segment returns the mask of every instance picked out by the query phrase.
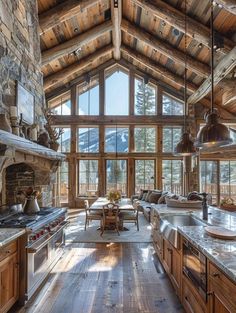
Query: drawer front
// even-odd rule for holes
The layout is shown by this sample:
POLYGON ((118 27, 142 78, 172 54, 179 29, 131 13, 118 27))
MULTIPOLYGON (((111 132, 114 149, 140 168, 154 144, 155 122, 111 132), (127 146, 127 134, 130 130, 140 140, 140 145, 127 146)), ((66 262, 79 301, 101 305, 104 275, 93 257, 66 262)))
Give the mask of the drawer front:
POLYGON ((204 303, 202 301, 200 297, 201 296, 197 294, 194 288, 195 287, 192 287, 190 283, 188 283, 187 279, 183 277, 182 294, 182 303, 187 313, 205 313, 206 311, 206 307, 204 303))
POLYGON ((0 249, 0 261, 9 256, 10 255, 11 255, 17 251, 17 241, 15 241, 1 248, 0 249))

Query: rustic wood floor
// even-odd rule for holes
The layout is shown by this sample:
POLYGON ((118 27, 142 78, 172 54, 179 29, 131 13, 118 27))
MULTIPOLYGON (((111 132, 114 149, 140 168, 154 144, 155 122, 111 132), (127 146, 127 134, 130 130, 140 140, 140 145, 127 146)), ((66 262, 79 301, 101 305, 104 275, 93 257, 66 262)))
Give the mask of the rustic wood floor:
POLYGON ((33 301, 23 308, 19 309, 14 309, 14 312, 21 313, 155 313, 182 313, 184 312, 174 292, 166 275, 163 271, 158 260, 153 253, 152 245, 147 243, 136 244, 90 244, 72 244, 67 246, 65 255, 58 263, 50 275, 49 280, 33 301))

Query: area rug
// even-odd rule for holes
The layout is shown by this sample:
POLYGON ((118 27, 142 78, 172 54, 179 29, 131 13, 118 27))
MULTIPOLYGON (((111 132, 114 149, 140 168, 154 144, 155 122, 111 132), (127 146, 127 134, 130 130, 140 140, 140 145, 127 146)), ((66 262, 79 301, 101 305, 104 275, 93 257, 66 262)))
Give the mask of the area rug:
POLYGON ((84 230, 85 218, 85 212, 80 212, 77 218, 70 219, 70 224, 66 230, 66 242, 69 243, 108 243, 112 242, 121 243, 127 242, 132 243, 145 243, 152 242, 151 233, 151 227, 141 212, 139 215, 139 231, 134 223, 124 223, 124 226, 130 230, 124 231, 120 231, 120 237, 115 230, 106 230, 101 237, 100 235, 100 231, 96 229, 99 227, 100 221, 91 221, 86 231, 84 230))

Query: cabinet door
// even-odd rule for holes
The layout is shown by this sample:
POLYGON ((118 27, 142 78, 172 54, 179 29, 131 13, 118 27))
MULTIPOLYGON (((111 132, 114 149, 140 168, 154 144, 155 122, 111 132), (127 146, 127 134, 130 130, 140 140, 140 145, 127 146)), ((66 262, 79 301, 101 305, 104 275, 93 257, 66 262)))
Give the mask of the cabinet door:
POLYGON ((186 312, 187 313, 205 313, 206 311, 206 306, 203 302, 198 294, 195 289, 188 280, 188 279, 183 276, 182 285, 182 303, 186 312))
POLYGON ((169 242, 165 239, 163 239, 163 252, 162 254, 163 266, 168 274, 169 274, 170 270, 171 262, 171 250, 169 242))
POLYGON ((170 273, 170 278, 175 289, 178 295, 180 295, 180 290, 181 272, 181 257, 180 255, 174 247, 172 247, 170 251, 170 258, 171 258, 169 267, 170 273))
POLYGON ((210 313, 232 313, 235 311, 231 311, 226 308, 226 304, 223 299, 222 301, 222 296, 221 296, 216 292, 212 292, 210 296, 210 313))
POLYGON ((16 301, 18 298, 18 262, 17 253, 14 253, 14 254, 6 258, 1 262, 0 263, 0 313, 7 312, 10 308, 16 301))

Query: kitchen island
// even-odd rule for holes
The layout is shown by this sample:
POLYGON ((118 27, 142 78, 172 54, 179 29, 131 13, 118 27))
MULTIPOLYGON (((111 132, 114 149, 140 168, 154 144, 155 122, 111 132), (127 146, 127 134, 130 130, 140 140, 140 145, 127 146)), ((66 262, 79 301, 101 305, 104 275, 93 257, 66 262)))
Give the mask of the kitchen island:
POLYGON ((208 220, 202 220, 202 214, 201 210, 191 210, 170 208, 164 205, 155 205, 152 209, 152 230, 154 247, 183 305, 187 313, 188 312, 215 313, 220 312, 236 312, 236 302, 234 298, 230 296, 236 293, 236 240, 223 240, 212 237, 205 232, 205 227, 210 225, 221 226, 231 230, 236 230, 236 217, 235 213, 229 213, 213 207, 209 207, 209 211, 208 220), (160 226, 163 220, 170 215, 186 215, 190 215, 197 220, 202 223, 202 226, 178 226, 177 229, 179 236, 179 245, 175 247, 161 231, 160 226))

